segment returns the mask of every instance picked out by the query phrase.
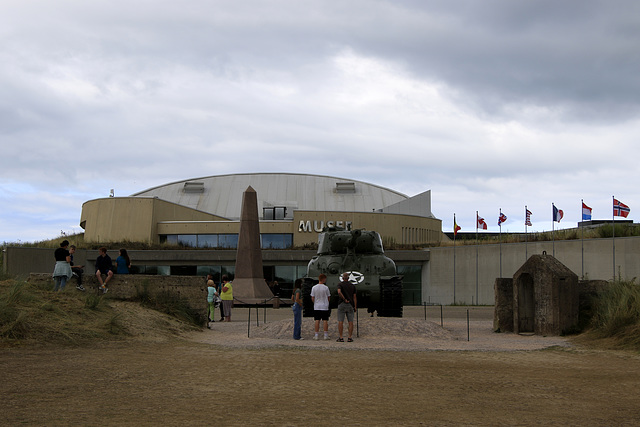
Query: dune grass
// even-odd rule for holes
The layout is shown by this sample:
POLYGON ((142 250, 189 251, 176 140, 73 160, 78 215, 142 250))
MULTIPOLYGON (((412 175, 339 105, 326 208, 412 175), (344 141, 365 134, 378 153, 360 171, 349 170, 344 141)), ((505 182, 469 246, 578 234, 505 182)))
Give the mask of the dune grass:
POLYGON ((605 289, 594 302, 593 316, 591 320, 591 325, 588 335, 596 339, 605 340, 609 347, 640 351, 640 285, 636 284, 635 280, 629 281, 617 280, 605 289))

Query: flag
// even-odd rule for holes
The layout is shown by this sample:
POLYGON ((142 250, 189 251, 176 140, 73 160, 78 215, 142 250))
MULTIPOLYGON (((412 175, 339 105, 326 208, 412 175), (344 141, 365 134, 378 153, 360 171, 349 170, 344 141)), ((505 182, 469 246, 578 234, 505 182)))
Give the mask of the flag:
POLYGON ((456 220, 454 215, 454 236, 456 236, 458 231, 461 230, 461 227, 457 225, 456 220))
POLYGON ((592 218, 592 208, 591 208, 582 202, 582 221, 590 221, 592 218))
POLYGON ((507 218, 506 214, 500 213, 498 221, 498 225, 501 226, 502 223, 506 222, 507 218))
POLYGON ((526 210, 526 214, 525 225, 528 226, 532 226, 531 219, 532 212, 527 209, 526 210))
POLYGON ((487 230, 487 225, 484 219, 484 218, 477 216, 477 228, 485 230, 487 230))
POLYGON ((560 222, 563 217, 563 210, 560 210, 557 208, 552 203, 553 209, 553 221, 558 222, 560 222))
POLYGON ((628 215, 630 211, 629 207, 618 200, 614 198, 613 203, 613 215, 616 216, 621 216, 626 218, 628 215))

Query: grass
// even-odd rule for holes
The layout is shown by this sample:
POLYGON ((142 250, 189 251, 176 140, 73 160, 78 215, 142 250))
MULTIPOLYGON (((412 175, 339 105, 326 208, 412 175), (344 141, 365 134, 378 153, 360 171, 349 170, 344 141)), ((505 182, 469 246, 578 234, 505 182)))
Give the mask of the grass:
POLYGON ((592 338, 606 342, 608 347, 640 351, 640 285, 636 284, 634 280, 630 281, 617 280, 613 283, 594 300, 593 315, 591 319, 590 328, 587 335, 592 338))
MULTIPOLYGON (((96 341, 122 339, 130 336, 121 314, 114 310, 109 300, 100 294, 79 292, 74 289, 66 289, 62 292, 52 292, 50 283, 39 285, 11 278, 0 281, 0 347, 31 344, 78 345, 88 344, 96 341)), ((198 312, 191 309, 184 299, 177 298, 174 294, 166 293, 153 298, 148 298, 144 305, 169 314, 192 325, 202 326, 204 320, 198 312)))
POLYGON ((109 319, 110 307, 98 301, 91 301, 89 296, 68 290, 64 292, 52 293, 48 284, 39 286, 23 281, 11 279, 0 281, 0 341, 4 344, 18 344, 26 342, 78 344, 89 339, 106 336, 110 332, 109 319))
POLYGON ((137 294, 134 300, 140 302, 141 305, 161 312, 172 316, 193 325, 199 326, 203 325, 206 319, 199 310, 194 310, 189 304, 187 299, 174 292, 165 291, 152 295, 149 291, 147 282, 142 287, 137 289, 137 294))

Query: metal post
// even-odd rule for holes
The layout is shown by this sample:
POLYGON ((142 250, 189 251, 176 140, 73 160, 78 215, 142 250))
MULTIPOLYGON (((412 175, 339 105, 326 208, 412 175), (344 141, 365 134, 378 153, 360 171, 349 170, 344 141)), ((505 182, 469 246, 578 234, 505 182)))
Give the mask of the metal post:
POLYGON ((468 337, 468 341, 470 341, 470 333, 469 316, 469 309, 467 309, 467 323, 468 337))
POLYGON ((251 310, 249 307, 248 316, 248 330, 247 335, 249 339, 250 336, 250 320, 251 310))
POLYGON ((426 302, 423 302, 424 312, 424 316, 426 322, 427 319, 427 313, 426 302))

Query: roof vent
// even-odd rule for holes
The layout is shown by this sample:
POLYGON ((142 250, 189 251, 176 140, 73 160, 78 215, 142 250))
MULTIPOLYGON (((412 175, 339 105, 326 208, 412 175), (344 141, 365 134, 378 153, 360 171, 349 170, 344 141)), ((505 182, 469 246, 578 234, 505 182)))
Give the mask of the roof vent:
POLYGON ((337 182, 336 185, 336 192, 339 193, 355 193, 356 191, 355 186, 355 182, 337 182))
POLYGON ((204 182, 197 182, 193 181, 191 182, 186 182, 184 183, 183 192, 188 193, 203 193, 204 191, 204 182))

